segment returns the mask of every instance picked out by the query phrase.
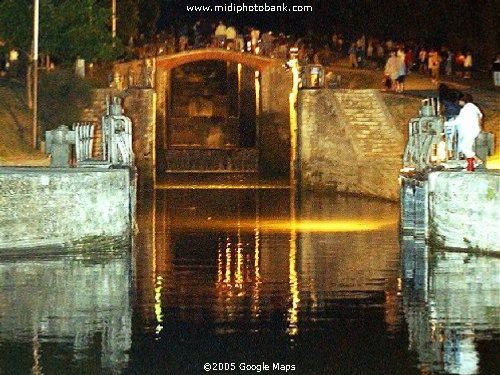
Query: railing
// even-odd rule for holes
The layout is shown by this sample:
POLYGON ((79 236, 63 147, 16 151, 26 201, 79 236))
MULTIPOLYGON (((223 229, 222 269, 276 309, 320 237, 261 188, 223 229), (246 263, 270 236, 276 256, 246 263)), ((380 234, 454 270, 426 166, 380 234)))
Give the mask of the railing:
POLYGON ((439 116, 441 111, 441 108, 439 98, 435 97, 431 97, 421 100, 422 109, 423 108, 432 108, 432 113, 421 113, 421 115, 430 116, 439 116))
POLYGON ((93 155, 94 144, 95 134, 94 136, 95 124, 88 122, 84 122, 82 123, 75 123, 72 125, 72 129, 75 133, 75 158, 77 163, 87 160, 92 159, 93 155))

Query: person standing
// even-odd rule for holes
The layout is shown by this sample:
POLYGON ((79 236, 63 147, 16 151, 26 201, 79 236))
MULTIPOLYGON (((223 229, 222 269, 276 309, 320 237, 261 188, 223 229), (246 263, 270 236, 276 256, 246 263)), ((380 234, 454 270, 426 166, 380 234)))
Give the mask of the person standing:
POLYGON ((471 79, 472 77, 473 64, 473 60, 471 51, 468 51, 466 54, 464 62, 464 79, 471 79))
POLYGON ((219 21, 214 33, 215 39, 216 39, 217 47, 222 48, 223 48, 226 40, 226 35, 227 29, 223 21, 219 21))
POLYGON ((259 52, 258 47, 258 45, 260 37, 260 30, 256 28, 252 27, 250 32, 251 46, 251 51, 256 54, 259 52))
POLYGON ((237 31, 235 27, 233 26, 228 26, 226 30, 226 45, 227 49, 231 50, 235 50, 235 46, 237 34, 237 31))
POLYGON ((427 52, 425 48, 421 48, 421 49, 419 52, 419 72, 422 74, 426 74, 427 72, 427 52))
POLYGON ((404 83, 406 76, 407 72, 407 68, 404 59, 404 57, 397 57, 398 61, 398 73, 395 83, 396 81, 396 91, 401 94, 404 90, 404 83))
POLYGON ((497 54, 496 59, 493 63, 492 67, 493 81, 495 88, 496 88, 500 87, 500 54, 497 54))
POLYGON ((349 61, 351 68, 356 68, 358 67, 357 56, 357 50, 356 43, 352 43, 350 48, 348 52, 349 56, 349 61))
POLYGON ((77 56, 75 64, 75 74, 81 78, 85 78, 85 60, 83 59, 79 56, 77 56))
POLYGON ((481 130, 481 122, 483 115, 479 108, 473 103, 473 97, 469 94, 465 94, 459 101, 459 103, 462 107, 458 116, 451 120, 445 122, 445 126, 453 126, 457 129, 458 137, 458 152, 463 153, 467 161, 466 171, 475 171, 474 162, 475 160, 474 143, 481 130))
POLYGON ((376 49, 377 66, 378 68, 382 68, 384 65, 384 58, 385 52, 382 44, 380 43, 378 43, 376 49))
POLYGON ((440 56, 438 52, 431 49, 431 50, 428 55, 429 63, 429 68, 431 72, 431 79, 433 83, 437 83, 439 79, 440 67, 441 60, 440 56))
POLYGON ((374 50, 373 43, 372 39, 369 39, 368 44, 366 50, 366 54, 367 60, 371 61, 373 60, 374 50))
POLYGON ((464 67, 465 55, 460 51, 458 51, 455 56, 455 75, 459 78, 463 78, 464 71, 464 67))
POLYGON ((385 66, 384 73, 386 78, 385 81, 386 88, 388 89, 397 88, 396 80, 399 76, 401 64, 401 60, 397 57, 395 52, 391 51, 388 59, 385 66))

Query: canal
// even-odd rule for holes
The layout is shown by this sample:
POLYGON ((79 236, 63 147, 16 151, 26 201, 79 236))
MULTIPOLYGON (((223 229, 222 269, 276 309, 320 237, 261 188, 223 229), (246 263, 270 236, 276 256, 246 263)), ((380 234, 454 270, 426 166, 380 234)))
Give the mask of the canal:
POLYGON ((297 197, 285 188, 265 189, 197 189, 157 190, 150 197, 140 196, 137 212, 138 225, 131 244, 97 239, 95 243, 62 249, 43 249, 27 254, 14 253, 0 258, 0 374, 85 374, 95 373, 156 374, 205 374, 204 366, 220 373, 235 371, 279 373, 277 369, 298 374, 493 374, 498 367, 499 319, 499 258, 458 253, 438 253, 428 257, 425 243, 407 237, 399 239, 399 208, 397 204, 357 197, 316 193, 297 197))

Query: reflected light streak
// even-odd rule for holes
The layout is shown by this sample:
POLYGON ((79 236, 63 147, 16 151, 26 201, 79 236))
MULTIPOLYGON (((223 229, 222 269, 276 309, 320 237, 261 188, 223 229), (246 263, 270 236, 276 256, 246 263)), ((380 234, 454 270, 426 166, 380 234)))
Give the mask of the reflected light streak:
POLYGON ((32 350, 33 358, 33 365, 31 369, 31 374, 34 375, 39 375, 43 374, 43 370, 40 364, 41 357, 40 350, 40 344, 38 332, 35 332, 32 342, 33 342, 32 350))
POLYGON ((260 286, 261 281, 260 276, 260 235, 259 226, 257 222, 257 227, 255 230, 255 242, 254 263, 254 267, 255 277, 253 290, 252 297, 252 311, 254 317, 258 317, 259 312, 260 286))
MULTIPOLYGON (((162 276, 158 275, 157 265, 156 232, 156 203, 153 203, 152 210, 152 250, 153 254, 152 259, 154 287, 155 295, 154 294, 155 301, 154 308, 155 316, 157 323, 155 330, 157 336, 163 329, 163 319, 161 299, 161 295, 163 280, 162 276)), ((153 190, 153 202, 156 202, 156 194, 153 190)), ((158 339, 158 336, 155 338, 158 339)))
MULTIPOLYGON (((260 201, 258 191, 256 194, 256 209, 255 224, 254 237, 255 241, 254 254, 254 267, 255 277, 253 286, 252 291, 252 314, 255 319, 259 316, 260 309, 259 305, 260 299, 260 285, 261 281, 260 276, 260 201)), ((241 225, 241 220, 239 224, 241 225)))
POLYGON ((235 286, 239 288, 242 288, 243 284, 243 275, 242 271, 243 261, 242 247, 240 243, 238 243, 237 250, 237 261, 236 259, 237 265, 235 277, 235 286))
POLYGON ((260 83, 259 76, 260 78, 260 73, 259 71, 255 71, 255 76, 254 80, 255 88, 255 101, 256 109, 255 113, 257 117, 258 116, 260 115, 260 83))
POLYGON ((255 230, 255 247, 254 266, 256 283, 260 282, 260 253, 260 231, 258 226, 255 230))
MULTIPOLYGON (((381 220, 359 219, 350 219, 308 220, 291 220, 285 219, 279 220, 268 220, 264 219, 259 222, 260 226, 259 230, 264 230, 268 232, 288 232, 292 231, 299 232, 359 232, 380 230, 386 228, 392 228, 396 226, 398 222, 398 218, 392 218, 381 220)), ((197 228, 205 230, 210 229, 217 230, 231 228, 235 227, 235 221, 230 219, 225 219, 217 220, 212 218, 212 220, 184 220, 172 223, 172 227, 177 229, 188 228, 197 228)), ((255 220, 248 219, 240 222, 239 227, 244 231, 255 231, 255 220)))
POLYGON ((227 285, 229 285, 231 281, 231 244, 229 239, 227 239, 226 252, 226 267, 225 272, 224 283, 227 285))
POLYGON ((239 63, 237 65, 237 72, 238 80, 237 78, 238 90, 238 94, 242 93, 241 92, 241 88, 242 74, 242 65, 243 64, 239 63))
POLYGON ((288 311, 288 317, 289 323, 288 328, 288 332, 290 336, 296 336, 298 333, 298 308, 300 300, 299 295, 298 281, 298 277, 296 269, 296 234, 292 229, 291 236, 290 244, 289 263, 289 281, 290 289, 291 305, 288 311))
POLYGON ((241 236, 241 221, 239 217, 238 216, 238 220, 237 227, 238 225, 237 238, 237 267, 236 271, 235 280, 236 287, 240 288, 240 290, 243 286, 243 276, 242 272, 243 260, 243 253, 242 255, 243 246, 241 236))
POLYGON ((155 289, 155 306, 154 306, 156 321, 157 319, 156 334, 159 334, 163 329, 163 317, 161 301, 161 296, 163 285, 163 280, 162 276, 157 276, 156 278, 155 289))
POLYGON ((222 249, 219 245, 218 252, 218 262, 217 260, 218 265, 217 270, 217 281, 219 284, 223 282, 223 266, 222 249))

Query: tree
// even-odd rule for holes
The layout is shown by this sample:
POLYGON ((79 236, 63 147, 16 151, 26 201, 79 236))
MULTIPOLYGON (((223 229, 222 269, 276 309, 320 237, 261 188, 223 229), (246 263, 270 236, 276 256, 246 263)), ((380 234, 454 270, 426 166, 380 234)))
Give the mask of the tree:
MULTIPOLYGON (((123 44, 127 44, 131 35, 136 40, 139 34, 139 0, 116 0, 117 36, 123 44)), ((113 0, 97 0, 96 4, 101 7, 107 9, 111 9, 113 0)))
POLYGON ((147 37, 151 38, 156 34, 157 30, 157 22, 160 16, 160 6, 157 0, 139 0, 139 4, 140 26, 141 32, 147 37))
POLYGON ((41 75, 40 84, 39 109, 39 115, 41 122, 41 136, 47 130, 53 129, 62 124, 70 126, 74 122, 78 121, 81 117, 84 109, 89 107, 92 103, 92 87, 89 82, 73 74, 72 70, 59 69, 53 71, 45 72, 41 75))
POLYGON ((138 0, 117 0, 117 35, 123 42, 123 43, 127 44, 130 37, 133 37, 136 41, 138 37, 139 13, 139 9, 138 0))
MULTIPOLYGON (((63 63, 73 62, 75 58, 79 56, 89 61, 102 60, 111 60, 123 53, 123 44, 118 41, 114 48, 109 26, 111 14, 111 10, 97 5, 95 0, 40 0, 40 15, 39 22, 40 32, 39 51, 52 56, 63 63)), ((8 46, 18 48, 27 55, 31 55, 31 51, 33 27, 33 0, 3 0, 0 4, 0 38, 4 40, 8 46)))

